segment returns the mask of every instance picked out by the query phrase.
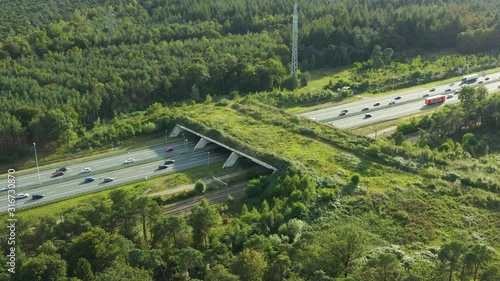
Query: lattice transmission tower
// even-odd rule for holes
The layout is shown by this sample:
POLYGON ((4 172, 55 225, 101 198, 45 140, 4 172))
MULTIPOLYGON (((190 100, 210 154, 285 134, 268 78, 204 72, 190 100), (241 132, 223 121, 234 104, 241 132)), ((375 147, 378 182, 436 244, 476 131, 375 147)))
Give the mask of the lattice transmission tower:
POLYGON ((106 13, 107 18, 109 42, 109 45, 113 45, 114 43, 114 25, 115 27, 114 15, 112 11, 112 8, 109 8, 109 9, 106 13))
POLYGON ((293 20, 293 25, 292 46, 292 51, 291 70, 291 74, 295 76, 297 74, 298 64, 298 5, 296 4, 294 5, 293 20))

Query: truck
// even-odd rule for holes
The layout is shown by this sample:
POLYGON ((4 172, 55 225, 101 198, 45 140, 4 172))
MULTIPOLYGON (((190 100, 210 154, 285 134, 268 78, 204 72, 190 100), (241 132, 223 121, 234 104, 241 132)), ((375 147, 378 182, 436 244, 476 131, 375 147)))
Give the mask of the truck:
POLYGON ((471 74, 473 75, 469 75, 462 78, 462 84, 466 84, 471 83, 477 80, 478 80, 479 76, 478 74, 471 74))
POLYGON ((446 98, 447 97, 443 95, 439 95, 437 96, 429 97, 425 99, 425 103, 426 105, 430 105, 438 103, 442 103, 445 102, 446 98))

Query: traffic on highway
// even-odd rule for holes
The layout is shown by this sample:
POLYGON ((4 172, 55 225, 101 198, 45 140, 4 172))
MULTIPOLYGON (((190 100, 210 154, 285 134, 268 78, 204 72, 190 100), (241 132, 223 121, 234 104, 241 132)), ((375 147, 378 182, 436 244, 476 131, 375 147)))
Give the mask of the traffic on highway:
MULTIPOLYGON (((80 194, 110 187, 137 180, 148 179, 155 176, 184 170, 223 161, 230 155, 226 152, 218 152, 214 149, 214 145, 207 145, 204 149, 192 150, 180 155, 165 152, 165 147, 143 150, 144 153, 152 153, 152 151, 161 151, 163 160, 154 160, 134 166, 126 165, 122 165, 121 156, 115 156, 109 157, 122 168, 102 173, 92 170, 91 175, 85 174, 79 177, 60 182, 51 182, 43 184, 34 188, 25 187, 22 182, 26 181, 22 178, 29 176, 19 176, 16 188, 16 208, 22 208, 46 202, 74 196, 80 194), (165 169, 158 168, 162 165, 165 165, 166 162, 170 163, 165 169), (30 194, 37 195, 31 198, 30 194)), ((92 161, 95 163, 107 163, 111 160, 103 157, 103 159, 92 161)), ((8 206, 0 206, 0 212, 6 212, 8 206)), ((92 166, 89 161, 78 165, 92 166)), ((7 192, 1 192, 0 198, 7 196, 7 192)), ((140 154, 139 150, 134 154, 140 154)), ((72 168, 68 166, 68 171, 72 168)), ((78 172, 78 167, 74 169, 78 172)))
POLYGON ((338 128, 345 129, 359 127, 394 119, 404 116, 425 111, 436 108, 442 104, 449 104, 459 102, 458 95, 462 87, 466 85, 471 86, 483 85, 490 92, 498 91, 500 86, 500 72, 485 75, 472 82, 464 84, 460 81, 431 88, 420 88, 382 97, 364 97, 359 101, 305 113, 300 115, 322 123, 328 123, 338 128), (444 103, 425 104, 426 98, 445 95, 444 103))
MULTIPOLYGON (((71 164, 66 167, 61 167, 54 170, 40 171, 40 179, 37 172, 21 176, 20 175, 17 182, 20 188, 30 188, 47 184, 60 182, 74 177, 83 178, 101 171, 118 168, 124 165, 129 165, 135 162, 143 162, 164 157, 168 154, 165 151, 166 147, 163 145, 155 147, 141 150, 114 156, 107 157, 80 163, 71 164), (130 162, 126 164, 125 162, 130 162)), ((193 149, 196 143, 192 141, 176 141, 167 146, 174 148, 168 155, 172 157, 193 149)))

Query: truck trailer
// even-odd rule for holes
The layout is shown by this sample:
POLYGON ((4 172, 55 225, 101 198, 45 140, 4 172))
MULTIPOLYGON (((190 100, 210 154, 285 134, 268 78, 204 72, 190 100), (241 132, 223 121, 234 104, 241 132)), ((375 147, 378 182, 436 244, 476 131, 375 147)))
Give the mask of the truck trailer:
POLYGON ((471 83, 477 80, 478 80, 479 76, 478 74, 471 74, 473 75, 469 75, 462 78, 462 83, 465 84, 471 83))
POLYGON ((426 105, 430 105, 438 103, 442 103, 445 102, 446 98, 446 96, 442 95, 438 95, 440 96, 436 96, 430 97, 425 99, 425 103, 426 105))

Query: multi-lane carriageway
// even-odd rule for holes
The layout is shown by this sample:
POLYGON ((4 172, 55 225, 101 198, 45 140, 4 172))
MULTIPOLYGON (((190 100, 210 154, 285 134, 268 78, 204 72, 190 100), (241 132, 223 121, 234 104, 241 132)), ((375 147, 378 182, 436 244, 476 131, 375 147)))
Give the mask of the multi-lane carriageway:
MULTIPOLYGON (((447 98, 444 104, 450 104, 459 102, 458 95, 454 94, 456 90, 461 90, 461 83, 458 81, 454 83, 441 85, 435 87, 435 91, 430 92, 430 88, 422 88, 404 91, 395 94, 382 97, 365 97, 359 101, 347 104, 340 105, 301 114, 301 116, 315 120, 324 123, 328 123, 338 128, 345 129, 360 127, 389 120, 396 119, 400 117, 421 113, 438 107, 442 104, 437 104, 428 106, 424 104, 425 95, 453 95, 453 98, 447 98), (339 116, 339 113, 346 108, 349 112, 344 116, 339 116), (398 100, 392 105, 388 104, 397 97, 402 97, 398 100), (366 113, 372 114, 370 118, 365 118, 366 113), (374 106, 375 103, 380 103, 380 106, 374 106), (362 108, 370 108, 364 112, 362 108)), ((479 80, 468 85, 473 87, 481 85, 485 86, 490 93, 499 91, 500 81, 500 72, 495 72, 479 78, 479 80), (490 80, 483 80, 488 76, 490 80), (478 82, 485 81, 482 83, 478 82)))
MULTIPOLYGON (((144 180, 156 176, 216 163, 218 165, 225 160, 223 167, 231 167, 240 157, 244 157, 273 171, 277 170, 270 165, 239 151, 233 149, 219 142, 206 137, 188 128, 177 124, 173 133, 178 134, 181 130, 188 136, 179 141, 175 141, 133 152, 125 152, 121 154, 73 164, 66 166, 67 170, 63 176, 52 177, 53 170, 41 170, 40 175, 36 173, 16 175, 16 193, 41 194, 46 196, 42 199, 34 200, 30 198, 16 200, 16 209, 68 198, 81 194, 93 192, 130 182, 144 180), (171 159, 176 161, 165 169, 159 169, 159 165, 164 163, 165 159, 171 159), (134 163, 124 163, 128 158, 134 158, 134 163), (87 177, 95 178, 93 182, 84 182, 87 177), (81 172, 86 168, 90 168, 92 172, 86 173, 81 172), (105 182, 104 178, 114 178, 112 182, 105 182), (172 147, 173 151, 167 151, 167 147, 172 147), (187 139, 195 139, 198 141, 191 141, 187 139)), ((6 204, 0 204, 0 212, 7 212, 7 191, 3 191, 0 195, 0 203, 2 199, 6 204)))

